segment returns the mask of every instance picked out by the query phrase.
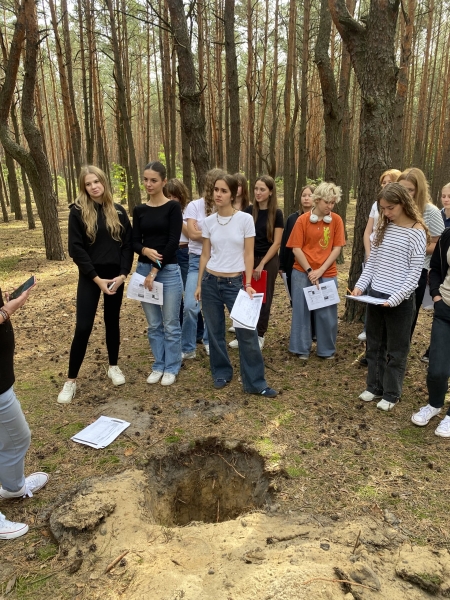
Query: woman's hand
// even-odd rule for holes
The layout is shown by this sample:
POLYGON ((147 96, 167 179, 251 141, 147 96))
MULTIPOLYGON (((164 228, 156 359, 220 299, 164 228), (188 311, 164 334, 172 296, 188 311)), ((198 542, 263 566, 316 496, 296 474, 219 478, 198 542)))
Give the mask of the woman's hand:
POLYGON ((31 291, 36 284, 25 291, 18 297, 12 300, 9 300, 9 294, 5 292, 6 303, 2 306, 10 316, 25 304, 31 291))
POLYGON ((386 307, 390 307, 390 304, 387 302, 386 302, 381 306, 386 307))
POLYGON ((253 299, 253 294, 257 293, 255 292, 257 291, 250 286, 247 286, 245 289, 245 290, 251 299, 253 299))
POLYGON ((198 285, 195 291, 194 296, 197 302, 200 302, 201 300, 201 287, 202 286, 198 285))
POLYGON ((322 276, 324 272, 320 269, 316 269, 308 273, 308 277, 311 283, 317 285, 317 288, 319 285, 319 280, 322 276))
POLYGON ((163 260, 163 255, 160 254, 154 249, 149 248, 145 247, 142 252, 144 256, 145 256, 155 263, 159 261, 163 260))
POLYGON ((153 283, 156 276, 156 274, 152 271, 145 279, 144 284, 144 288, 145 288, 150 291, 151 291, 153 287, 153 283))
POLYGON ((438 295, 434 297, 433 298, 433 302, 435 303, 441 300, 442 300, 442 296, 438 295))
POLYGON ((124 284, 125 280, 126 279, 124 275, 120 275, 111 280, 111 282, 115 282, 115 284, 112 289, 112 290, 109 291, 113 291, 115 292, 120 286, 124 284))
POLYGON ((115 292, 115 287, 110 291, 107 287, 115 280, 111 279, 103 279, 97 276, 93 280, 98 286, 103 293, 107 295, 113 295, 117 292, 115 292))
POLYGON ((363 292, 362 291, 362 290, 356 287, 355 287, 352 293, 350 294, 353 296, 361 296, 363 292))
POLYGON ((265 265, 261 262, 253 271, 253 277, 257 282, 261 277, 261 273, 264 268, 265 265))

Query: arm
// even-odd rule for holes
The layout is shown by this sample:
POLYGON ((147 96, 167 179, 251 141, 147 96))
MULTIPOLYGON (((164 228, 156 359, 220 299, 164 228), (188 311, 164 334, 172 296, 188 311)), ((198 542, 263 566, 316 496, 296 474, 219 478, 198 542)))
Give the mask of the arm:
POLYGON ((355 285, 352 295, 360 295, 367 289, 371 282, 375 271, 375 267, 378 251, 378 247, 373 246, 371 252, 367 261, 364 269, 355 285))
POLYGON ((430 294, 434 302, 441 299, 440 291, 439 289, 442 282, 441 279, 441 259, 440 254, 442 241, 440 240, 436 245, 431 258, 430 265, 429 278, 429 282, 430 294))
POLYGON ((440 236, 434 236, 432 237, 431 238, 430 242, 426 247, 426 255, 432 255, 440 236))
POLYGON ((31 291, 35 286, 33 286, 24 292, 17 298, 13 300, 9 300, 9 295, 5 293, 5 296, 7 301, 4 305, 0 307, 0 310, 7 315, 7 319, 0 311, 0 325, 4 323, 20 308, 25 304, 31 291))
MULTIPOLYGON (((244 239, 244 260, 245 268, 246 282, 251 282, 252 275, 253 271, 254 257, 254 249, 255 237, 248 237, 244 239)), ((249 285, 246 284, 246 291, 251 298, 253 298, 253 294, 257 292, 249 285)))
POLYGON ((187 221, 187 237, 192 240, 195 241, 202 241, 202 231, 198 228, 197 221, 196 219, 188 218, 187 221))
POLYGON ((277 253, 280 247, 283 233, 283 228, 274 228, 274 240, 272 244, 266 254, 262 259, 257 267, 254 269, 253 274, 255 280, 260 280, 261 272, 264 268, 265 264, 271 260, 277 253))
POLYGON ((208 261, 211 255, 211 242, 209 238, 203 238, 202 255, 201 253, 199 264, 199 270, 197 286, 194 296, 197 301, 201 301, 201 283, 205 268, 208 261))
POLYGON ((68 229, 68 247, 69 255, 73 260, 83 274, 92 279, 96 278, 97 276, 94 266, 86 249, 87 242, 88 243, 84 224, 81 218, 81 211, 74 207, 73 206, 69 214, 68 229))
POLYGON ((151 262, 161 261, 163 257, 155 250, 151 248, 145 247, 143 244, 143 232, 141 228, 140 219, 137 207, 134 208, 133 215, 132 240, 132 245, 134 252, 140 256, 144 256, 148 258, 151 262))
POLYGON ((370 236, 373 232, 374 224, 374 218, 370 217, 369 216, 363 236, 363 240, 365 252, 365 254, 366 260, 369 256, 371 251, 371 247, 370 236))
POLYGON ((175 255, 179 245, 179 241, 181 233, 183 221, 181 209, 179 203, 175 201, 171 201, 172 205, 170 206, 168 218, 169 218, 169 229, 167 242, 162 252, 163 259, 161 261, 162 268, 175 255))
POLYGON ((187 224, 183 221, 182 229, 182 233, 185 237, 189 238, 188 227, 187 229, 187 224))
POLYGON ((341 246, 334 246, 329 256, 324 262, 321 267, 312 271, 308 273, 308 277, 312 284, 318 285, 320 279, 327 270, 336 260, 339 255, 341 250, 341 246))
POLYGON ((425 253, 426 241, 425 231, 421 229, 423 236, 422 240, 413 240, 410 242, 412 245, 410 256, 410 262, 408 266, 405 281, 399 290, 390 296, 384 306, 397 307, 401 302, 412 294, 416 288, 420 277, 423 266, 423 258, 425 253))

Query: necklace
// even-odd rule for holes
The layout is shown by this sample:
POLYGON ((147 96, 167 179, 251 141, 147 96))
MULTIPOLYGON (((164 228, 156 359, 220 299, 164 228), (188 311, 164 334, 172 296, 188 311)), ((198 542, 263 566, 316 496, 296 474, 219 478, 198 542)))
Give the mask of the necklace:
POLYGON ((235 209, 233 209, 233 214, 229 217, 227 222, 225 223, 221 223, 219 220, 219 215, 217 211, 216 215, 216 218, 219 225, 224 226, 228 225, 231 221, 234 216, 238 211, 235 209))

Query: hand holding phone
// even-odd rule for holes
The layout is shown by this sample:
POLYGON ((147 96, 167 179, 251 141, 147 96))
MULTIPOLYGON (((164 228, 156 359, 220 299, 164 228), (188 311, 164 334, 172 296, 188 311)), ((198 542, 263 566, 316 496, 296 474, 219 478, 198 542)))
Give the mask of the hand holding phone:
POLYGON ((9 300, 13 300, 18 298, 21 294, 32 287, 36 284, 36 279, 34 275, 33 275, 26 281, 12 292, 9 296, 9 300))
POLYGON ((107 285, 109 291, 113 291, 113 290, 116 285, 117 281, 114 281, 112 282, 107 285))

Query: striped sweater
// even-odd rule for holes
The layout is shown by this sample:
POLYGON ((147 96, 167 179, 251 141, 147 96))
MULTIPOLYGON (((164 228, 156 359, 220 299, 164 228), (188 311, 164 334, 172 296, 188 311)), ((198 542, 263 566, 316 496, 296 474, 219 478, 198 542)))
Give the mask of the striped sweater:
POLYGON ((364 292, 369 286, 376 291, 390 295, 386 302, 392 307, 397 306, 404 300, 410 297, 416 288, 422 271, 424 258, 426 251, 426 232, 422 229, 400 227, 392 223, 388 223, 383 240, 379 248, 372 243, 371 252, 365 268, 355 286, 364 292))

